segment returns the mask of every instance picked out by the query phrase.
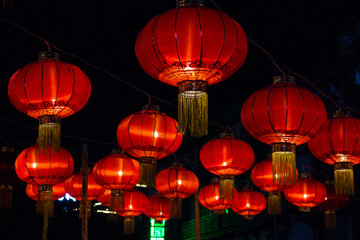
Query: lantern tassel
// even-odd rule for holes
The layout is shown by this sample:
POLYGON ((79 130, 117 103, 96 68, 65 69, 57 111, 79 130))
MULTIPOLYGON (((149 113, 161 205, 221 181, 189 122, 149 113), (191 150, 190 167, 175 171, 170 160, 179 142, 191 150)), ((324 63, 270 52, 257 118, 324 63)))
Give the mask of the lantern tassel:
POLYGON ((201 137, 208 134, 208 95, 206 91, 206 82, 202 81, 184 81, 179 84, 178 105, 178 117, 179 127, 183 133, 189 132, 192 137, 201 137))
POLYGON ((146 185, 147 188, 153 188, 155 187, 156 177, 156 160, 153 158, 140 158, 139 161, 140 161, 139 168, 139 181, 138 183, 142 185, 146 185))
POLYGON ((181 219, 182 215, 182 199, 178 198, 171 198, 170 201, 170 212, 175 214, 170 218, 177 220, 181 219))
POLYGON ((112 222, 117 222, 118 220, 118 215, 115 211, 114 213, 107 214, 107 221, 112 222))
POLYGON ((325 228, 327 229, 332 228, 336 228, 336 214, 334 210, 326 210, 325 213, 325 228))
POLYGON ((234 199, 234 175, 220 175, 220 182, 219 180, 220 186, 220 199, 225 199, 230 200, 234 199))
POLYGON ((1 185, 0 188, 0 208, 11 208, 12 206, 12 197, 13 187, 11 186, 5 185, 1 185))
POLYGON ((268 193, 268 214, 271 215, 281 215, 281 192, 276 191, 272 192, 274 191, 268 193))
POLYGON ((43 218, 48 217, 52 218, 54 215, 54 209, 53 194, 52 187, 47 185, 42 185, 44 186, 39 186, 38 195, 38 199, 39 199, 36 206, 36 212, 38 215, 42 215, 45 217, 43 218))
POLYGON ((350 195, 354 195, 354 179, 352 165, 350 162, 343 162, 339 163, 335 163, 334 166, 334 170, 335 190, 336 194, 349 196, 350 195))
POLYGON ((110 204, 110 208, 114 211, 116 211, 120 212, 124 211, 124 191, 122 190, 111 190, 110 204))
POLYGON ((286 143, 276 143, 272 145, 273 149, 272 157, 273 175, 273 185, 284 185, 289 184, 296 185, 296 164, 295 145, 286 143))
POLYGON ((124 234, 127 235, 133 235, 135 232, 135 221, 134 217, 126 217, 124 220, 124 234))
POLYGON ((38 147, 40 152, 52 150, 58 152, 60 151, 61 131, 61 127, 60 122, 61 118, 57 116, 53 116, 45 115, 47 116, 43 116, 39 117, 38 141, 38 147))

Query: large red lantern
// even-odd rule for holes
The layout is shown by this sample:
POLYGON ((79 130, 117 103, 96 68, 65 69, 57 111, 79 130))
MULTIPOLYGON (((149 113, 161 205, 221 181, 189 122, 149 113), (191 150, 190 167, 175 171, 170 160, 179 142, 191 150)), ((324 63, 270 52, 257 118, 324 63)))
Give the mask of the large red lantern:
POLYGON ((245 188, 245 189, 239 192, 238 193, 234 199, 234 202, 231 208, 235 212, 240 215, 244 216, 245 221, 246 220, 252 220, 254 215, 256 215, 263 211, 266 207, 266 198, 260 193, 252 189, 245 188))
POLYGON ((281 174, 284 178, 274 178, 275 183, 285 181, 296 184, 296 169, 295 146, 308 142, 312 136, 316 133, 327 118, 327 113, 324 105, 320 98, 315 94, 302 87, 295 85, 293 76, 279 76, 274 78, 274 84, 254 93, 247 99, 242 107, 241 114, 241 120, 244 126, 249 133, 260 141, 272 146, 273 175, 277 174, 281 174))
POLYGON ((121 209, 117 210, 118 214, 125 218, 124 221, 124 234, 129 235, 134 234, 135 226, 135 222, 134 218, 145 212, 146 208, 149 206, 149 202, 147 196, 143 193, 139 191, 134 189, 131 189, 124 192, 124 204, 121 209))
MULTIPOLYGON (((82 174, 83 173, 79 172, 74 174, 65 181, 65 183, 66 191, 73 197, 77 200, 80 201, 82 200, 82 174)), ((104 192, 105 188, 102 187, 96 182, 92 172, 88 171, 88 200, 91 201, 96 199, 101 196, 104 192)))
MULTIPOLYGON (((65 183, 63 181, 62 183, 52 186, 53 196, 53 200, 56 201, 60 198, 66 195, 65 183)), ((26 193, 29 197, 35 201, 38 201, 38 187, 39 186, 28 183, 26 187, 26 193)))
POLYGON ((156 179, 156 190, 162 195, 170 199, 170 210, 176 212, 173 218, 177 219, 181 218, 181 213, 182 199, 186 198, 190 196, 196 192, 199 186, 199 181, 195 174, 189 170, 184 168, 181 166, 173 166, 164 170, 163 170, 157 174, 156 179))
POLYGON ((344 113, 338 112, 322 126, 317 135, 308 144, 308 146, 313 155, 320 160, 328 164, 334 165, 334 169, 335 189, 337 194, 344 195, 354 195, 354 188, 353 165, 360 163, 360 119, 352 117, 344 113))
MULTIPOLYGON (((229 208, 233 205, 234 201, 234 198, 227 198, 221 197, 220 190, 220 185, 216 178, 213 182, 205 186, 200 190, 199 195, 199 200, 202 206, 209 209, 213 211, 217 214, 222 214, 226 211, 224 210, 229 208)), ((235 188, 234 191, 234 195, 238 194, 235 188)))
POLYGON ((154 187, 156 175, 156 161, 172 154, 179 148, 182 142, 182 133, 178 131, 178 125, 177 121, 163 113, 159 112, 159 108, 156 106, 145 106, 143 111, 137 112, 127 117, 120 122, 117 129, 117 139, 120 146, 123 150, 132 156, 139 159, 140 163, 139 170, 139 184, 145 185, 150 188, 154 187))
POLYGON ((234 193, 234 175, 238 175, 244 173, 250 169, 254 162, 254 153, 250 145, 243 141, 235 138, 233 135, 229 134, 223 133, 220 138, 212 140, 208 142, 201 148, 200 155, 200 159, 203 166, 210 172, 220 176, 220 192, 221 198, 229 199, 233 199, 234 193))
POLYGON ((37 206, 37 212, 47 214, 52 217, 53 213, 53 199, 52 186, 59 184, 66 180, 73 173, 74 167, 74 162, 70 153, 61 147, 59 152, 52 149, 46 152, 39 150, 37 145, 33 145, 20 153, 15 162, 15 169, 16 173, 21 180, 25 182, 37 185, 39 188, 39 200, 37 206))
POLYGON ((91 90, 90 82, 87 76, 76 66, 58 59, 58 55, 54 53, 39 53, 39 60, 28 64, 13 74, 8 85, 8 95, 11 102, 17 109, 29 116, 39 120, 39 146, 40 150, 47 149, 51 147, 58 151, 60 147, 60 140, 61 136, 60 129, 60 119, 74 114, 85 106, 89 98, 91 90))
POLYGON ((177 2, 177 7, 155 17, 142 29, 137 38, 135 48, 137 57, 142 68, 151 76, 165 83, 179 88, 178 103, 178 117, 179 125, 183 132, 189 131, 192 136, 200 137, 207 134, 208 116, 207 86, 217 83, 229 77, 242 66, 246 58, 248 48, 246 35, 241 27, 236 21, 220 10, 204 7, 201 0, 182 0, 177 2))
POLYGON ((139 163, 134 159, 130 157, 123 154, 111 154, 100 160, 96 163, 92 171, 95 181, 101 186, 106 189, 112 190, 111 199, 111 209, 116 211, 120 206, 123 202, 123 191, 128 190, 135 187, 138 182, 139 172, 139 163))
POLYGON ((310 208, 318 205, 323 202, 326 196, 326 189, 324 185, 311 177, 311 175, 303 173, 297 181, 296 185, 284 191, 284 194, 287 200, 294 205, 299 206, 299 211, 306 212, 310 212, 310 208))
POLYGON ((284 178, 285 181, 281 181, 280 183, 275 183, 273 175, 272 158, 268 158, 256 164, 253 168, 251 172, 251 179, 254 184, 255 185, 264 191, 268 192, 268 214, 275 214, 273 215, 281 214, 281 192, 295 185, 290 183, 285 178, 290 176, 283 177, 278 174, 274 176, 277 177, 284 178))
POLYGON ((165 197, 160 194, 156 194, 148 198, 149 202, 149 204, 146 209, 145 211, 145 215, 153 219, 157 222, 162 222, 163 220, 167 220, 171 218, 174 214, 176 212, 171 212, 170 209, 170 199, 165 197))
POLYGON ((324 183, 326 190, 326 196, 324 201, 319 205, 317 207, 322 210, 325 211, 325 228, 336 228, 336 211, 346 206, 349 201, 349 197, 348 196, 340 195, 336 194, 335 190, 334 181, 327 181, 324 183))

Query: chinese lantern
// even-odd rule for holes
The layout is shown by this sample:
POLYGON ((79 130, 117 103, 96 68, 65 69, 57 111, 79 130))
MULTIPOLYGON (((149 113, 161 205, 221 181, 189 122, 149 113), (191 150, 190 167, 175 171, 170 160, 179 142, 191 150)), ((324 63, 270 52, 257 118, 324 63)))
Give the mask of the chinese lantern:
POLYGON ((242 28, 236 21, 220 10, 205 7, 201 0, 182 0, 177 2, 177 7, 157 16, 150 20, 138 35, 135 48, 137 57, 143 70, 156 79, 167 84, 178 87, 178 120, 183 133, 190 131, 191 136, 200 137, 208 133, 208 105, 207 86, 223 81, 230 76, 243 65, 247 54, 247 38, 242 28))
MULTIPOLYGON (((254 184, 255 185, 264 191, 268 192, 268 214, 281 215, 281 192, 295 185, 291 184, 285 179, 279 183, 274 184, 273 174, 272 159, 268 158, 256 164, 253 168, 251 172, 251 179, 254 184)), ((282 178, 281 174, 278 174, 274 177, 278 177, 282 178)), ((297 178, 297 173, 296 176, 297 178)), ((285 176, 288 177, 290 176, 285 176)))
POLYGON ((296 185, 284 191, 284 195, 289 202, 294 205, 299 206, 299 211, 306 212, 310 212, 310 207, 314 207, 318 205, 324 201, 326 194, 326 190, 323 184, 312 178, 310 174, 302 173, 297 181, 296 185))
POLYGON ((240 215, 244 216, 245 221, 246 220, 252 220, 254 215, 256 215, 263 211, 266 207, 266 198, 260 193, 252 189, 245 188, 245 189, 239 192, 238 193, 234 199, 234 202, 231 208, 235 212, 240 215))
POLYGON ((148 199, 146 195, 139 191, 134 189, 132 189, 124 191, 124 205, 121 209, 117 210, 118 214, 123 217, 124 217, 124 234, 129 235, 130 235, 134 234, 135 228, 135 217, 140 215, 145 212, 146 208, 148 207, 149 203, 148 199))
POLYGON ((139 170, 139 163, 134 159, 130 157, 123 154, 119 154, 115 153, 107 156, 102 159, 96 163, 92 171, 96 183, 106 189, 110 189, 112 191, 111 196, 111 209, 115 211, 123 204, 123 191, 128 190, 135 187, 138 182, 139 170))
POLYGON ((327 113, 324 105, 320 98, 315 94, 302 87, 295 85, 293 76, 278 76, 274 78, 273 85, 269 86, 254 93, 247 99, 242 107, 241 114, 241 120, 244 126, 249 133, 260 141, 272 145, 272 150, 273 176, 277 174, 283 176, 282 178, 274 178, 275 184, 285 181, 294 184, 296 183, 296 169, 295 146, 308 142, 312 136, 316 133, 327 118, 327 113))
POLYGON ((354 188, 353 165, 360 163, 360 119, 352 117, 345 113, 337 112, 333 118, 327 120, 321 128, 316 136, 307 145, 314 156, 325 163, 334 165, 334 169, 335 189, 337 194, 344 195, 354 195, 354 188))
POLYGON ((54 53, 39 53, 39 60, 28 64, 14 73, 10 79, 8 86, 8 95, 11 102, 17 109, 29 116, 39 120, 39 134, 38 141, 40 151, 52 148, 59 152, 61 135, 60 128, 60 120, 65 117, 74 114, 85 106, 89 98, 91 90, 90 82, 87 76, 76 66, 58 59, 58 54, 54 53))
POLYGON ((167 220, 171 218, 174 214, 176 212, 171 212, 170 209, 170 199, 165 197, 160 194, 156 194, 148 198, 149 202, 149 204, 146 209, 145 211, 145 215, 153 219, 157 222, 162 222, 163 220, 167 220))
POLYGON ((222 133, 220 138, 212 140, 208 142, 201 148, 200 155, 200 159, 203 166, 210 172, 220 176, 220 194, 221 198, 226 199, 233 199, 234 193, 234 175, 238 175, 244 173, 250 169, 254 162, 254 153, 250 145, 243 141, 235 138, 234 136, 230 134, 222 133))
MULTIPOLYGON (((65 196, 66 192, 65 188, 65 184, 63 181, 62 183, 52 186, 53 196, 53 200, 56 201, 60 198, 64 196, 65 196)), ((26 193, 29 197, 35 201, 38 201, 38 187, 39 186, 28 183, 26 187, 26 193)))
POLYGON ((132 156, 139 159, 140 164, 139 169, 139 184, 144 185, 150 188, 153 188, 155 184, 156 172, 156 161, 172 154, 179 148, 182 142, 182 133, 178 131, 178 125, 177 121, 163 113, 159 112, 159 108, 156 106, 145 106, 143 110, 135 113, 127 117, 120 122, 117 129, 117 140, 121 148, 126 152, 132 156))
POLYGON ((326 191, 326 196, 324 201, 319 205, 317 207, 322 210, 325 211, 325 228, 336 228, 336 211, 346 206, 349 200, 349 197, 344 195, 340 195, 336 194, 335 190, 334 181, 326 181, 324 185, 325 185, 326 191))
MULTIPOLYGON (((82 200, 82 176, 81 172, 79 172, 74 174, 65 181, 65 187, 67 192, 73 197, 77 200, 80 201, 82 200)), ((102 195, 104 193, 105 189, 98 184, 96 182, 92 173, 92 172, 88 171, 88 200, 91 201, 96 199, 102 195)))
MULTIPOLYGON (((224 210, 230 208, 234 202, 234 198, 227 198, 221 197, 220 192, 220 185, 216 178, 215 180, 214 178, 213 182, 205 186, 200 190, 199 195, 199 200, 202 206, 209 209, 213 211, 217 214, 222 214, 226 211, 224 210)), ((237 192, 236 189, 234 189, 234 193, 236 196, 237 192)))
POLYGON ((59 184, 66 180, 73 173, 74 167, 74 162, 70 153, 62 148, 58 151, 51 149, 47 152, 40 152, 37 145, 33 145, 20 153, 15 162, 15 170, 18 177, 23 181, 32 184, 37 185, 39 189, 39 200, 37 204, 37 213, 46 215, 50 217, 53 216, 53 197, 52 186, 59 184))
POLYGON ((173 218, 176 219, 181 219, 181 213, 182 199, 186 198, 190 196, 196 192, 199 186, 199 181, 195 174, 189 170, 184 168, 181 166, 173 166, 158 173, 156 177, 156 189, 159 193, 165 197, 170 198, 170 212, 176 212, 173 218))

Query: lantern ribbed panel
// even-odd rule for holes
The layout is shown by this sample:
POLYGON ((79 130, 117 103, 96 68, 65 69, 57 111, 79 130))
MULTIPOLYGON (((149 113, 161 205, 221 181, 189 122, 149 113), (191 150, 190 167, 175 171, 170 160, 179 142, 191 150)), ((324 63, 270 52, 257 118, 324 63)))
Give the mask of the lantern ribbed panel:
MULTIPOLYGON (((65 182, 62 182, 62 183, 55 185, 52 188, 53 196, 53 200, 56 201, 60 198, 64 196, 65 196, 66 192, 65 186, 65 182)), ((36 201, 38 201, 38 186, 36 185, 31 184, 27 184, 26 189, 26 194, 32 199, 36 201)))
POLYGON ((231 208, 235 212, 240 215, 245 216, 253 216, 258 214, 263 211, 266 207, 266 198, 260 193, 254 190, 250 189, 245 189, 243 190, 238 192, 234 199, 235 199, 233 204, 231 208))
MULTIPOLYGON (((65 181, 65 186, 68 193, 77 200, 80 201, 82 200, 82 176, 81 172, 78 172, 65 181)), ((101 196, 104 192, 105 190, 106 189, 97 184, 91 172, 88 172, 88 200, 91 201, 96 199, 101 196)))
POLYGON ((170 213, 170 199, 163 196, 159 194, 157 194, 148 198, 149 202, 149 204, 146 209, 145 211, 145 215, 157 221, 168 220, 174 213, 170 213))
POLYGON ((104 192, 100 197, 99 196, 96 200, 100 202, 103 205, 109 207, 111 203, 111 190, 107 189, 106 188, 104 192))
POLYGON ((21 180, 25 182, 34 184, 39 185, 56 185, 64 181, 73 174, 74 166, 74 162, 72 157, 69 152, 62 148, 58 152, 51 150, 48 152, 39 152, 37 145, 33 145, 20 153, 17 158, 15 162, 15 167, 16 173, 21 180))
POLYGON ((124 191, 124 204, 122 208, 122 209, 117 210, 117 213, 123 217, 135 217, 143 213, 149 204, 149 202, 147 196, 143 193, 135 189, 129 189, 131 190, 124 191))

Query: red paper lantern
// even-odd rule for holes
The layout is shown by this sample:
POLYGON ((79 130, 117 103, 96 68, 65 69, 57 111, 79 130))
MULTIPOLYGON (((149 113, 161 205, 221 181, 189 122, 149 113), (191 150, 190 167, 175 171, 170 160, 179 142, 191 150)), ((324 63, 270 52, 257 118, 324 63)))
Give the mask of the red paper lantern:
POLYGON ((177 121, 163 113, 159 112, 159 108, 156 106, 145 106, 143 111, 136 112, 122 120, 118 126, 117 131, 117 139, 120 146, 123 150, 132 156, 139 159, 140 163, 139 175, 139 184, 145 185, 148 187, 154 187, 156 175, 156 161, 172 154, 177 151, 182 142, 182 134, 178 130, 178 125, 177 121))
POLYGON ((104 193, 99 197, 96 200, 100 202, 101 204, 105 206, 110 207, 111 201, 111 190, 109 189, 105 189, 104 193))
POLYGON ((144 212, 149 205, 149 203, 148 199, 146 195, 139 191, 134 189, 129 189, 131 190, 124 191, 124 204, 122 208, 122 209, 117 210, 118 214, 125 218, 124 221, 124 234, 129 235, 134 234, 135 224, 134 217, 138 216, 144 212))
POLYGON ((244 216, 245 221, 246 220, 252 220, 254 215, 256 215, 263 211, 266 207, 266 198, 260 193, 254 190, 250 189, 244 189, 238 193, 234 199, 235 199, 233 204, 231 208, 235 212, 240 215, 244 216))
MULTIPOLYGON (((284 178, 285 181, 280 182, 274 184, 273 173, 272 158, 268 158, 256 164, 253 168, 251 172, 251 178, 253 183, 258 187, 264 191, 268 192, 268 214, 281 214, 281 192, 295 185, 288 182, 285 177, 279 176, 281 174, 277 174, 276 177, 284 178)), ((296 176, 297 178, 297 173, 296 176)))
POLYGON ((146 215, 150 218, 154 219, 157 222, 162 222, 163 220, 167 220, 174 215, 174 214, 175 213, 170 211, 170 199, 163 196, 159 194, 156 194, 148 198, 149 202, 149 204, 146 209, 145 211, 145 215, 146 215))
MULTIPOLYGON (((82 174, 83 173, 79 172, 74 174, 65 181, 65 183, 66 191, 73 197, 77 200, 80 201, 82 200, 82 174)), ((91 201, 96 199, 102 195, 104 193, 105 189, 98 184, 96 182, 92 173, 92 172, 88 171, 88 200, 91 201)))
POLYGON ((326 196, 324 201, 319 205, 317 207, 322 210, 325 211, 325 228, 336 228, 336 215, 335 211, 336 211, 346 206, 349 201, 349 197, 348 196, 340 195, 336 194, 335 189, 334 182, 332 181, 326 181, 324 185, 325 185, 326 191, 326 196))
POLYGON ((174 166, 161 171, 157 174, 156 179, 156 190, 162 195, 171 199, 170 206, 171 211, 176 211, 174 218, 177 219, 181 218, 181 206, 182 201, 181 200, 190 196, 196 192, 199 186, 199 181, 195 174, 189 170, 184 168, 180 166, 174 166))
POLYGON ((275 178, 276 182, 287 181, 294 184, 296 183, 296 169, 295 146, 308 142, 312 136, 316 133, 327 118, 327 113, 324 104, 318 96, 304 88, 294 84, 294 78, 290 76, 279 76, 274 78, 274 84, 254 93, 247 99, 242 107, 241 114, 241 121, 248 132, 254 137, 263 142, 272 146, 273 174, 281 174, 285 179, 279 178, 275 178))
MULTIPOLYGON (((66 195, 65 183, 64 182, 53 186, 52 188, 53 194, 53 200, 56 201, 60 198, 66 195)), ((35 201, 38 201, 38 187, 39 186, 28 183, 26 187, 26 193, 29 197, 35 201)))
POLYGON ((86 104, 89 98, 91 90, 90 82, 87 76, 76 66, 66 62, 60 61, 57 54, 53 53, 39 53, 39 60, 28 64, 14 73, 11 78, 8 85, 8 95, 11 102, 18 110, 36 119, 39 119, 39 146, 40 150, 51 147, 58 151, 60 147, 60 119, 73 114, 83 108, 86 104))
POLYGON ((284 195, 289 202, 294 205, 299 206, 299 211, 306 212, 310 212, 310 207, 314 207, 318 205, 324 201, 326 194, 326 190, 323 184, 312 178, 310 174, 303 173, 297 181, 296 185, 284 191, 284 195))
POLYGON ((142 29, 137 38, 135 47, 136 55, 143 70, 153 77, 165 83, 179 88, 179 96, 178 119, 180 127, 184 132, 189 130, 191 135, 199 137, 207 134, 207 121, 208 116, 207 109, 207 95, 206 90, 207 86, 217 83, 229 77, 244 64, 247 53, 247 38, 241 26, 234 20, 222 11, 204 7, 201 0, 179 0, 176 9, 171 9, 155 17, 142 29))
MULTIPOLYGON (((220 192, 220 183, 219 183, 216 178, 213 182, 205 186, 200 190, 199 195, 199 200, 202 206, 209 209, 213 211, 217 214, 222 214, 226 211, 224 210, 230 208, 234 202, 234 198, 227 198, 221 197, 220 192)), ((235 188, 234 191, 234 195, 238 194, 235 188)))
POLYGON ((344 195, 354 195, 354 188, 353 165, 360 163, 360 119, 352 117, 345 113, 337 112, 334 117, 326 121, 317 134, 308 144, 308 146, 313 155, 320 160, 328 164, 334 165, 335 190, 337 194, 344 195))
POLYGON ((254 153, 250 145, 245 142, 238 139, 234 138, 234 136, 229 134, 223 133, 220 138, 212 140, 208 142, 201 148, 200 155, 200 160, 203 166, 210 172, 220 176, 220 194, 221 198, 228 199, 233 199, 234 193, 234 175, 238 175, 244 173, 250 169, 254 162, 254 153))

